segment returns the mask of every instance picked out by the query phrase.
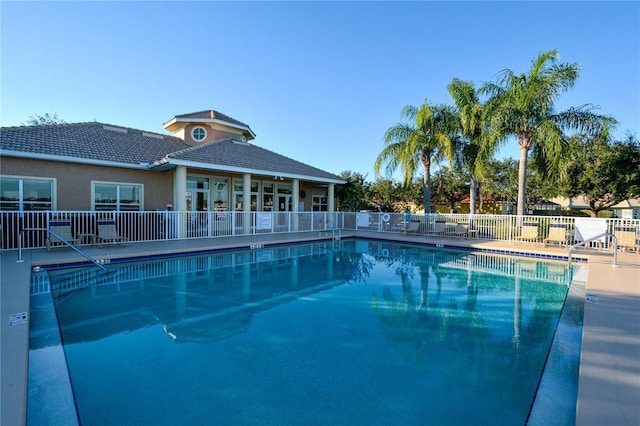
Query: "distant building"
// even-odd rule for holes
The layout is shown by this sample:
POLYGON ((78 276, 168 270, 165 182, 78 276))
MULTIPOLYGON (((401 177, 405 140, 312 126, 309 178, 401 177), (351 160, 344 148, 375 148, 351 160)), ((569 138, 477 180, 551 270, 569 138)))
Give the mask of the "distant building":
POLYGON ((587 200, 584 196, 579 196, 570 198, 559 196, 551 199, 550 201, 560 206, 562 210, 590 210, 589 204, 587 200))
POLYGON ((631 199, 625 200, 619 203, 611 208, 613 212, 613 217, 619 218, 632 219, 640 219, 640 198, 631 199))

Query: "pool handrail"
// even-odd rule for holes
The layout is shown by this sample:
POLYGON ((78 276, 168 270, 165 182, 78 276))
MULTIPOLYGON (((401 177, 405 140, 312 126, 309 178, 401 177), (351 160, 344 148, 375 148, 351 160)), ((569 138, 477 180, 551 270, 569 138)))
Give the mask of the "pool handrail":
POLYGON ((617 268, 617 251, 618 247, 617 242, 617 237, 613 234, 609 232, 605 232, 575 244, 569 247, 568 254, 568 267, 571 267, 572 252, 576 247, 583 246, 591 242, 601 238, 605 236, 609 236, 612 237, 614 245, 613 250, 613 261, 612 266, 617 268))
POLYGON ((102 269, 103 271, 107 272, 107 269, 90 256, 73 245, 56 233, 47 228, 24 228, 20 230, 18 242, 18 260, 15 262, 24 262, 22 255, 22 245, 24 231, 43 231, 47 232, 57 238, 62 242, 90 261, 95 265, 102 269))

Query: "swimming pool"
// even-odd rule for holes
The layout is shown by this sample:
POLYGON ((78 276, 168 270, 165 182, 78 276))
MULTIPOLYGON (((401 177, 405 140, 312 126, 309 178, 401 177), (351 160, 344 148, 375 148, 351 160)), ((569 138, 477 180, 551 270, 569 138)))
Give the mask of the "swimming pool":
MULTIPOLYGON (((574 340, 557 341, 561 313, 569 330, 581 326, 581 304, 563 308, 574 273, 560 263, 376 241, 352 240, 339 243, 305 244, 113 265, 105 276, 92 269, 51 271, 35 275, 34 286, 45 281, 52 291, 33 292, 31 314, 28 422, 35 425, 47 406, 59 404, 49 398, 49 386, 76 405, 59 415, 77 415, 82 424, 522 424, 526 423, 539 385, 558 389, 575 409, 579 351, 574 340), (547 359, 561 365, 555 379, 540 381, 547 359), (549 355, 554 338, 560 354, 549 355), (64 387, 67 363, 71 386, 64 387), (59 324, 62 346, 55 340, 59 324)), ((554 419, 571 424, 574 413, 569 411, 566 419, 554 419)))

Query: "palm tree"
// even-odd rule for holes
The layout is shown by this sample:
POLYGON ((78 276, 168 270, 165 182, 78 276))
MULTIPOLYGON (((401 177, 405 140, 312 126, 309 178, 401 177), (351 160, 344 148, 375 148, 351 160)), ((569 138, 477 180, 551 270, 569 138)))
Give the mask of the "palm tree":
POLYGON ((509 136, 514 135, 517 139, 520 149, 517 215, 524 216, 526 200, 525 188, 529 153, 532 151, 532 158, 540 168, 542 173, 560 173, 562 161, 565 154, 566 139, 562 130, 574 130, 590 134, 598 131, 604 126, 616 124, 613 118, 592 113, 593 106, 586 105, 561 112, 555 112, 554 104, 560 94, 573 86, 579 75, 579 64, 558 64, 559 54, 555 49, 538 54, 527 74, 516 75, 513 71, 507 69, 501 72, 497 83, 487 83, 481 88, 480 93, 491 95, 485 106, 485 117, 488 123, 488 138, 481 148, 479 154, 483 162, 492 156, 499 146, 503 144, 509 136))
POLYGON ((446 157, 452 160, 454 156, 455 114, 451 107, 444 105, 430 105, 427 99, 420 108, 409 105, 404 107, 401 112, 401 116, 408 122, 396 124, 387 130, 384 138, 385 146, 375 161, 374 168, 375 172, 379 173, 382 163, 387 163, 387 172, 392 173, 398 166, 403 171, 405 185, 411 184, 413 176, 421 165, 423 170, 423 184, 424 206, 426 215, 431 212, 431 179, 430 172, 433 162, 446 157))
POLYGON ((478 172, 482 170, 482 164, 477 160, 483 134, 483 106, 473 83, 454 78, 447 88, 450 95, 453 98, 460 121, 461 138, 461 146, 456 150, 458 154, 456 158, 460 168, 469 172, 470 184, 470 214, 476 214, 476 197, 478 190, 478 172))

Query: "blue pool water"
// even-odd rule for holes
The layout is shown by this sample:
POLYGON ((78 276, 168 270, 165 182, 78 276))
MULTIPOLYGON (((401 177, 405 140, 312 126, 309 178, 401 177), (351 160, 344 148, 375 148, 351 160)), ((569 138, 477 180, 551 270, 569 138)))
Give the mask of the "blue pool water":
MULTIPOLYGON (((79 421, 84 425, 298 424, 404 424, 526 424, 556 331, 573 273, 562 263, 358 240, 335 243, 297 245, 114 265, 107 275, 90 269, 50 271, 38 277, 47 281, 52 291, 32 295, 30 369, 28 422, 36 425, 44 410, 46 382, 63 382, 65 375, 50 367, 62 358, 66 362, 79 421), (59 325, 62 346, 57 345, 53 322, 59 325), (57 317, 47 307, 53 302, 57 317)), ((577 389, 577 362, 566 374, 564 388, 577 389)), ((568 312, 563 313, 581 324, 581 310, 568 312)), ((567 413, 566 424, 571 424, 573 413, 567 413)))

